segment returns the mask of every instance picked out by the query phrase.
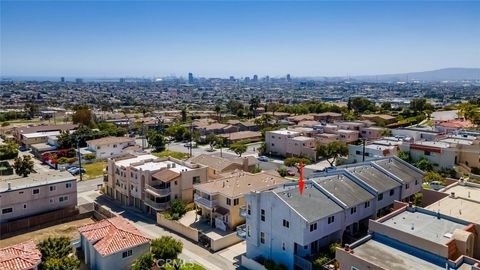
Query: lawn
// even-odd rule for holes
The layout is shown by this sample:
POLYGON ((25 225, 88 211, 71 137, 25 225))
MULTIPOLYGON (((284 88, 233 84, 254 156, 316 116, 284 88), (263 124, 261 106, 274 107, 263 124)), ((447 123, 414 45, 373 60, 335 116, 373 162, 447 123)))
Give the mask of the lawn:
POLYGON ((86 164, 82 164, 82 166, 85 170, 84 179, 87 180, 99 177, 103 175, 103 169, 107 166, 107 162, 104 160, 100 160, 102 161, 97 161, 92 163, 86 164))
POLYGON ((167 150, 163 150, 165 151, 157 152, 152 152, 151 154, 156 156, 159 157, 172 157, 178 159, 185 159, 189 157, 189 154, 185 153, 178 152, 167 150))
MULTIPOLYGON (((182 270, 206 270, 205 268, 198 264, 194 263, 183 263, 185 264, 181 265, 179 269, 182 270)), ((171 270, 176 269, 170 265, 166 265, 163 267, 167 270, 171 270)))

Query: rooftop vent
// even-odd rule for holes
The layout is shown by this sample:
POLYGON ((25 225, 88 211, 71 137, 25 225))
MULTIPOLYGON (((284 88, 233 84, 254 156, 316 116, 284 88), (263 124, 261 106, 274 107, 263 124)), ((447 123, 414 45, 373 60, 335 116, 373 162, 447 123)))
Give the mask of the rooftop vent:
POLYGON ((455 198, 455 192, 451 192, 450 195, 451 198, 455 198))

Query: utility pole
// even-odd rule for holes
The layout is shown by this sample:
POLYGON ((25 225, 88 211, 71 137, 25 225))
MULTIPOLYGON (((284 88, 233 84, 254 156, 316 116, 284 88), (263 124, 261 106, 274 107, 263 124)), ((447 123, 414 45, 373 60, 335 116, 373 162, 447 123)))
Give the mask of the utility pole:
POLYGON ((362 157, 362 162, 366 161, 365 160, 365 139, 362 139, 363 148, 362 157))
POLYGON ((82 159, 80 151, 79 143, 80 141, 78 135, 76 139, 77 143, 77 150, 79 165, 79 169, 80 181, 84 180, 83 179, 82 167, 81 162, 82 159))
POLYGON ((190 154, 190 157, 192 157, 193 142, 192 143, 193 137, 193 125, 194 124, 190 123, 190 147, 189 145, 190 151, 189 150, 190 154))

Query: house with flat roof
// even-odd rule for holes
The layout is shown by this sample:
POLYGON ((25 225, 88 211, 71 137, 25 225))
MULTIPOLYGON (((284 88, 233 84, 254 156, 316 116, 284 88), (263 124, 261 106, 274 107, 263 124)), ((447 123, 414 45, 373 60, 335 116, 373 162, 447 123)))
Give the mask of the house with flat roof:
MULTIPOLYGON (((293 130, 283 129, 281 130, 269 131, 265 133, 265 138, 266 152, 272 155, 276 155, 285 157, 296 156, 300 156, 307 157, 312 160, 316 160, 316 145, 315 138, 305 136, 301 129, 293 130)), ((307 129, 306 132, 312 132, 314 129, 307 129)))
POLYGON ((87 141, 86 152, 90 152, 94 154, 97 160, 120 156, 128 153, 132 153, 134 151, 127 151, 130 149, 135 149, 139 150, 141 148, 136 146, 134 138, 126 137, 117 137, 109 136, 111 137, 106 137, 87 141))
POLYGON ((27 127, 13 127, 13 135, 16 140, 19 144, 28 145, 47 142, 49 136, 55 136, 59 135, 63 131, 73 131, 79 126, 75 124, 61 124, 57 125, 43 125, 27 127))
POLYGON ((41 262, 41 252, 37 248, 35 243, 31 240, 6 247, 0 248, 0 269, 11 270, 37 270, 41 262))
POLYGON ((141 155, 130 155, 122 157, 109 159, 107 169, 106 194, 116 200, 127 206, 132 206, 152 215, 156 215, 156 212, 165 210, 170 207, 170 201, 176 199, 180 199, 188 203, 193 201, 193 185, 207 181, 207 167, 197 164, 193 164, 172 158, 161 158, 148 154, 141 155))
POLYGON ((348 245, 344 248, 337 248, 336 257, 341 270, 362 269, 418 269, 422 270, 439 269, 480 269, 479 261, 475 259, 474 251, 480 243, 474 226, 467 221, 451 217, 447 215, 416 207, 410 207, 405 204, 390 214, 377 220, 370 220, 369 229, 370 234, 354 243, 348 245))
POLYGON ((246 212, 244 195, 254 190, 260 191, 270 189, 289 181, 271 173, 262 172, 256 174, 240 171, 235 171, 226 175, 222 178, 205 183, 196 185, 194 187, 195 198, 194 202, 201 210, 202 219, 209 220, 211 225, 223 230, 233 230, 239 225, 245 222, 245 216, 246 212))
POLYGON ((26 177, 16 175, 2 176, 0 179, 0 206, 1 210, 0 217, 1 223, 6 223, 18 219, 56 210, 65 209, 75 209, 77 202, 77 191, 76 178, 66 171, 61 171, 49 170, 47 171, 40 171, 30 174, 26 177))
POLYGON ((99 221, 95 223, 81 226, 77 229, 80 234, 80 242, 84 257, 85 263, 90 269, 95 270, 120 269, 130 269, 134 261, 140 256, 150 251, 150 239, 144 235, 135 227, 129 222, 121 216, 117 216, 112 218, 99 221))
POLYGON ((208 173, 208 177, 215 179, 221 177, 221 174, 227 173, 236 170, 250 171, 254 167, 258 164, 256 158, 247 157, 230 159, 225 158, 213 155, 201 154, 201 155, 194 157, 189 160, 192 164, 199 164, 207 167, 208 173))
POLYGON ((310 259, 323 248, 333 242, 341 241, 347 236, 354 236, 361 231, 366 231, 369 218, 384 215, 392 209, 396 200, 410 200, 413 194, 421 190, 423 172, 396 157, 392 157, 369 161, 369 162, 344 166, 315 175, 310 179, 306 180, 303 194, 299 193, 298 183, 292 183, 284 184, 274 189, 261 192, 252 192, 246 195, 246 207, 251 210, 246 216, 246 225, 237 232, 246 239, 247 245, 246 258, 254 260, 261 257, 286 265, 289 270, 298 267, 305 269, 311 269, 312 265, 310 259))

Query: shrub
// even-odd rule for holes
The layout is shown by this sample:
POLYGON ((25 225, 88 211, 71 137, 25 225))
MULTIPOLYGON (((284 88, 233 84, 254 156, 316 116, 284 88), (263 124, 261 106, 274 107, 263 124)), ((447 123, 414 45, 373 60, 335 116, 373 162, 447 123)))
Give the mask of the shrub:
POLYGON ((170 208, 171 206, 169 213, 171 217, 171 219, 177 220, 181 218, 186 212, 186 207, 185 202, 179 199, 174 199, 176 200, 171 201, 170 208))
POLYGON ((92 160, 96 158, 96 155, 93 153, 87 153, 89 154, 85 154, 84 157, 85 160, 92 160))
POLYGON ((170 259, 172 260, 177 258, 178 254, 180 254, 183 248, 183 244, 179 241, 170 236, 163 236, 160 238, 152 240, 151 247, 151 251, 155 259, 161 259, 165 260, 170 259))

